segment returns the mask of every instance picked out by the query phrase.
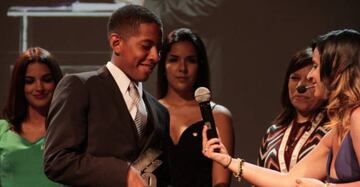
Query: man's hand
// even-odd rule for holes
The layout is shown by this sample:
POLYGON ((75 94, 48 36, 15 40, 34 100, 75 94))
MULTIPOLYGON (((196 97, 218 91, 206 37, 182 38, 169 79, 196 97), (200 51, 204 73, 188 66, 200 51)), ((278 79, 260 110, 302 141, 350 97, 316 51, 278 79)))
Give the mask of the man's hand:
POLYGON ((141 176, 139 171, 133 167, 131 165, 128 173, 127 180, 128 187, 146 187, 147 185, 141 176))

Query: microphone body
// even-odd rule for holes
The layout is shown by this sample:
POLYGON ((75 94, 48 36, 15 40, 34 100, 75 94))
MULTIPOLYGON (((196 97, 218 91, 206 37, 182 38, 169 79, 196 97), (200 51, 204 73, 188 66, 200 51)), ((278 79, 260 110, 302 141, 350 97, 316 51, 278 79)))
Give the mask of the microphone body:
MULTIPOLYGON (((199 104, 201 112, 202 117, 205 125, 208 127, 207 134, 208 139, 214 138, 218 138, 218 135, 216 130, 216 126, 214 120, 210 103, 211 97, 210 90, 204 87, 200 87, 198 88, 197 88, 194 95, 195 95, 195 99, 199 104)), ((220 149, 215 149, 214 152, 220 152, 220 149)))
POLYGON ((210 103, 209 101, 207 102, 203 102, 199 103, 200 108, 203 120, 205 125, 208 127, 207 134, 208 139, 214 138, 218 138, 217 132, 216 131, 216 127, 213 116, 210 103))

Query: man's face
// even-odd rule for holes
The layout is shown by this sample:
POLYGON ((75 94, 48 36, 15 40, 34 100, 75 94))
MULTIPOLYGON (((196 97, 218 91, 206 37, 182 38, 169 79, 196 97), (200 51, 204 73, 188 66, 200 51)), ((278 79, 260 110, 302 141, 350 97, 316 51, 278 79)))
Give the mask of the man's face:
POLYGON ((161 45, 161 33, 160 29, 158 25, 154 23, 141 23, 138 28, 138 33, 137 33, 126 38, 121 38, 119 41, 118 53, 119 57, 116 64, 130 79, 137 82, 147 80, 157 63, 159 59, 159 49, 161 45))

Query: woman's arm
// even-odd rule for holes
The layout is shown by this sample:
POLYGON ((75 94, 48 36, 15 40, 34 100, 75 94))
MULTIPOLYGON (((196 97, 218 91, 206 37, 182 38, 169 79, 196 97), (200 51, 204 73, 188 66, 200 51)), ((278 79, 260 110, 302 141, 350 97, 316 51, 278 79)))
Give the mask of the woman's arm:
MULTIPOLYGON (((241 176, 246 180, 256 186, 281 187, 295 186, 296 184, 295 179, 303 177, 308 177, 322 179, 326 176, 326 165, 327 157, 334 133, 325 136, 314 150, 310 153, 302 160, 287 174, 283 174, 279 172, 272 170, 260 167, 253 164, 247 162, 243 162, 242 167, 240 167, 240 159, 233 159, 229 167, 230 171, 237 173, 241 172, 241 176)), ((224 166, 229 162, 230 157, 224 145, 219 141, 221 140, 215 138, 207 141, 206 131, 208 127, 204 126, 203 133, 203 149, 204 155, 214 160, 224 166), (220 148, 220 153, 212 152, 216 148, 220 148)))
MULTIPOLYGON (((222 142, 228 151, 229 155, 233 155, 234 149, 234 132, 232 122, 232 118, 231 113, 228 109, 223 106, 219 105, 216 105, 213 111, 214 116, 215 124, 217 124, 217 128, 218 134, 222 142)), ((231 173, 225 168, 221 165, 216 162, 213 162, 212 177, 212 182, 213 186, 218 187, 223 187, 228 186, 230 185, 231 173)))
MULTIPOLYGON (((326 185, 321 181, 316 179, 310 178, 301 178, 296 180, 297 184, 297 187, 323 187, 326 185)), ((333 183, 329 183, 325 184, 328 185, 325 187, 356 187, 360 186, 360 181, 355 181, 357 182, 344 183, 342 184, 338 183, 334 184, 333 183)))

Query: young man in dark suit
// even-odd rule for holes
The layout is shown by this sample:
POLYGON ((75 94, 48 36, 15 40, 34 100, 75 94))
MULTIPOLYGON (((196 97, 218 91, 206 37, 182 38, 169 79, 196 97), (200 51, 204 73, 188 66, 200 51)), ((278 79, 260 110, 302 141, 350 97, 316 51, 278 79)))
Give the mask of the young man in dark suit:
MULTIPOLYGON (((44 158, 44 169, 47 176, 54 181, 71 186, 94 186, 98 187, 127 186, 135 187, 147 185, 145 181, 141 176, 141 172, 132 163, 148 149, 162 151, 162 157, 166 163, 166 147, 170 140, 169 135, 169 116, 167 110, 142 88, 141 82, 147 80, 159 59, 159 51, 162 39, 162 24, 159 18, 144 7, 133 5, 128 5, 119 9, 110 17, 108 25, 108 38, 112 51, 111 61, 97 71, 70 75, 64 77, 58 85, 54 94, 47 120, 48 127, 46 138, 44 158)), ((167 182, 161 180, 165 178, 167 165, 163 163, 154 173, 157 177, 158 186, 167 182)))

